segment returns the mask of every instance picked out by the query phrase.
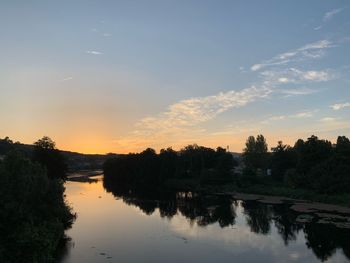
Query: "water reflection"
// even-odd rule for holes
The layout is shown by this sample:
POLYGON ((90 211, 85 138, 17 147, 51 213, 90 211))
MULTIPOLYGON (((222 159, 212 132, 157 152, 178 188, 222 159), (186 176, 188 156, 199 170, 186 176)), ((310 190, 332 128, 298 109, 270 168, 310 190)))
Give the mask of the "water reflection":
POLYGON ((314 253, 320 260, 325 261, 331 257, 335 253, 336 249, 341 248, 344 254, 350 259, 350 246, 349 231, 345 229, 341 230, 337 229, 336 227, 331 225, 313 224, 306 224, 304 227, 304 231, 307 242, 306 244, 308 248, 311 248, 314 253))
POLYGON ((275 210, 274 224, 277 228, 278 232, 283 240, 285 245, 288 245, 290 241, 291 242, 296 240, 297 236, 297 235, 302 228, 302 224, 297 224, 296 221, 297 214, 294 212, 287 206, 275 205, 277 206, 273 206, 274 212, 275 210))
POLYGON ((242 209, 242 213, 251 232, 260 235, 270 235, 273 227, 283 241, 284 245, 287 246, 296 241, 299 232, 304 234, 306 243, 305 247, 309 248, 320 261, 325 261, 329 259, 336 253, 337 249, 341 249, 347 259, 350 259, 350 230, 337 228, 333 225, 310 222, 302 223, 296 221, 298 213, 290 209, 288 204, 271 205, 260 203, 256 201, 243 201, 233 200, 231 196, 215 195, 200 195, 192 193, 163 193, 138 189, 132 189, 122 188, 104 181, 104 186, 106 190, 128 205, 137 207, 145 214, 150 216, 157 210, 159 210, 160 217, 171 219, 175 216, 180 215, 186 217, 190 225, 196 224, 200 227, 205 227, 217 223, 221 228, 232 227, 236 224, 237 210, 238 208, 242 209))

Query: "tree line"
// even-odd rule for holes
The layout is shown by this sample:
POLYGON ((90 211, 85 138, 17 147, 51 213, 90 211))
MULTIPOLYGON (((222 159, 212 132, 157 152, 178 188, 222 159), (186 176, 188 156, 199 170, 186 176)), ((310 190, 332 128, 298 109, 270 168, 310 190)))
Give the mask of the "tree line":
POLYGON ((31 152, 21 151, 15 148, 12 141, 7 137, 0 141, 3 147, 8 147, 6 154, 0 161, 0 262, 31 262, 35 263, 48 262, 54 262, 56 251, 65 238, 64 233, 65 229, 69 228, 75 217, 70 208, 66 203, 64 197, 64 185, 66 166, 64 158, 56 148, 54 142, 48 137, 44 137, 33 144, 35 149, 31 152))
POLYGON ((176 152, 172 148, 162 149, 158 155, 154 149, 149 148, 140 153, 133 153, 110 157, 104 164, 105 180, 127 186, 136 186, 155 188, 166 185, 175 186, 183 190, 196 190, 200 186, 222 184, 231 184, 237 187, 243 187, 262 184, 267 180, 273 184, 295 189, 306 189, 322 194, 329 194, 350 192, 350 140, 344 136, 339 136, 335 144, 313 135, 306 140, 298 139, 293 146, 285 145, 280 141, 270 151, 264 135, 248 136, 240 161, 235 159, 231 153, 220 147, 215 150, 210 148, 196 145, 189 145, 176 152))
POLYGON ((140 153, 115 156, 107 160, 104 164, 104 179, 126 186, 140 186, 144 188, 148 187, 155 188, 171 182, 199 182, 203 184, 214 183, 224 183, 232 180, 232 169, 237 164, 232 155, 219 146, 216 150, 194 144, 185 147, 179 151, 174 151, 172 148, 162 149, 158 155, 154 149, 149 148, 140 153))
POLYGON ((256 138, 252 136, 248 137, 245 148, 243 152, 243 158, 245 167, 243 171, 243 178, 247 178, 251 179, 252 183, 259 181, 258 176, 262 174, 271 175, 274 182, 282 183, 286 186, 293 188, 307 189, 324 194, 331 194, 350 191, 350 142, 348 138, 344 136, 339 136, 335 144, 332 144, 329 140, 320 139, 316 136, 312 135, 306 140, 298 139, 293 146, 285 145, 280 140, 276 147, 272 147, 269 153, 268 146, 263 135, 258 135, 256 138))

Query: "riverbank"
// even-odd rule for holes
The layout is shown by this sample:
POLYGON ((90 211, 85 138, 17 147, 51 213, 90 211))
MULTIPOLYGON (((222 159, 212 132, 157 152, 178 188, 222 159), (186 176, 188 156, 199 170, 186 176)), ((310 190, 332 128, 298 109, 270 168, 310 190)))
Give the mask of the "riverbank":
POLYGON ((218 185, 210 184, 201 185, 199 180, 191 179, 187 179, 185 180, 170 180, 164 185, 170 189, 180 191, 191 191, 205 193, 220 193, 225 194, 242 193, 263 195, 270 196, 281 196, 287 198, 302 200, 306 200, 314 202, 318 202, 322 203, 339 205, 343 206, 350 207, 350 193, 343 193, 330 195, 322 194, 317 193, 310 190, 304 189, 295 189, 283 186, 282 184, 276 184, 271 182, 267 180, 260 183, 243 186, 240 186, 236 183, 229 183, 218 185))
POLYGON ((102 170, 78 170, 80 171, 76 171, 67 173, 67 179, 68 181, 85 182, 95 182, 97 181, 96 177, 104 175, 102 170))
POLYGON ((264 195, 273 196, 281 196, 294 199, 299 199, 330 204, 334 204, 339 205, 350 207, 350 194, 346 193, 330 195, 323 194, 319 194, 309 190, 301 189, 294 189, 281 186, 254 185, 249 187, 235 189, 239 192, 264 195))
MULTIPOLYGON (((221 193, 222 194, 237 194, 242 193, 269 196, 288 198, 295 200, 305 200, 309 201, 350 207, 350 193, 345 193, 330 195, 316 193, 312 191, 304 189, 295 189, 283 186, 282 184, 278 185, 269 181, 269 180, 262 181, 262 183, 245 186, 238 186, 237 183, 228 183, 219 185, 211 184, 213 185, 208 184, 202 185, 199 179, 185 179, 179 180, 173 179, 167 181, 164 186, 167 190, 182 191, 188 191, 199 192, 205 194, 221 193)), ((102 176, 104 171, 96 170, 90 171, 86 170, 73 173, 67 176, 69 181, 90 182, 96 182, 96 176, 102 176)))
POLYGON ((251 201, 271 205, 288 205, 290 209, 297 213, 296 221, 300 223, 315 223, 332 225, 340 229, 350 229, 350 194, 326 195, 319 194, 306 189, 293 189, 282 186, 273 185, 272 183, 268 181, 263 184, 257 184, 244 187, 239 187, 235 184, 211 185, 200 186, 199 182, 191 181, 184 181, 180 182, 172 181, 170 185, 179 187, 183 187, 182 189, 189 189, 192 187, 196 188, 195 192, 205 195, 230 196, 233 200, 251 201))

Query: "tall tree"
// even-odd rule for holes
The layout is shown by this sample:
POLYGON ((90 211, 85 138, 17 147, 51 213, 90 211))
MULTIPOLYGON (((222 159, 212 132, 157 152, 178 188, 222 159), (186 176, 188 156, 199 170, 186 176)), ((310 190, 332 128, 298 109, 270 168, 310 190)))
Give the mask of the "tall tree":
POLYGON ((246 146, 244 150, 243 151, 243 156, 246 166, 255 169, 262 169, 266 168, 267 164, 268 152, 268 145, 267 145, 265 137, 262 135, 258 135, 255 139, 254 136, 249 136, 246 142, 246 146))

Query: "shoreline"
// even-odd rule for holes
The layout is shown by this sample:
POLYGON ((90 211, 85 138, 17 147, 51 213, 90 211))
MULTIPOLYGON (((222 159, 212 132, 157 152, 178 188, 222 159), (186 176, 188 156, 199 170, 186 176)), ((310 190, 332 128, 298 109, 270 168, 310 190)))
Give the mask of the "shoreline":
MULTIPOLYGON (((169 190, 178 191, 191 191, 203 194, 227 195, 239 200, 252 201, 257 201, 261 203, 272 204, 281 204, 285 203, 296 204, 300 203, 309 205, 314 204, 318 204, 319 207, 323 206, 328 213, 331 206, 336 211, 342 211, 339 213, 345 213, 350 215, 350 194, 328 195, 315 193, 308 190, 300 189, 293 189, 277 186, 259 185, 243 188, 239 188, 233 185, 227 184, 225 185, 210 185, 191 190, 192 187, 177 188, 167 187, 169 190)), ((67 174, 67 181, 84 182, 95 182, 100 180, 94 177, 103 176, 103 170, 83 170, 67 174)))
POLYGON ((98 179, 94 177, 103 176, 103 170, 80 170, 82 171, 77 171, 69 173, 67 173, 67 181, 78 182, 87 182, 91 183, 99 181, 98 180, 98 179))

